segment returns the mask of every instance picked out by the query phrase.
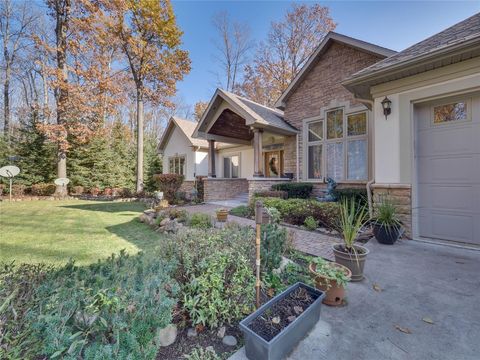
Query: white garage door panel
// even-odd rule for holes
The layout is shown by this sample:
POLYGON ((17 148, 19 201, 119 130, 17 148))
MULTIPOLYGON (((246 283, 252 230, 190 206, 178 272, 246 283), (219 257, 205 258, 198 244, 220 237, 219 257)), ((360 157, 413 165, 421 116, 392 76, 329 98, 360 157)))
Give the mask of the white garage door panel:
MULTIPOLYGON (((432 124, 432 103, 428 104, 415 106, 416 138, 415 160, 416 164, 416 207, 413 213, 417 215, 417 234, 421 237, 470 243, 480 245, 480 97, 476 96, 466 98, 470 113, 469 121, 454 121, 442 124, 432 124)), ((444 103, 450 102, 447 98, 444 103)), ((455 102, 458 98, 450 101, 455 102)))
POLYGON ((479 211, 479 190, 473 186, 440 185, 442 186, 426 184, 422 185, 419 184, 418 189, 418 201, 422 206, 423 208, 452 210, 465 211, 479 211))

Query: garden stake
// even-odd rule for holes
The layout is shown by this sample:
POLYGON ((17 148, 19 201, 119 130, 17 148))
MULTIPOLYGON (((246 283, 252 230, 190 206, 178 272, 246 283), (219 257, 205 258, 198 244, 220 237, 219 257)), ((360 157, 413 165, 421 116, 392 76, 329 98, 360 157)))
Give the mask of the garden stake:
POLYGON ((260 278, 260 264, 261 262, 260 253, 261 231, 262 217, 263 214, 262 203, 258 200, 255 205, 255 209, 256 231, 256 287, 256 304, 257 310, 260 306, 260 287, 261 283, 260 278))

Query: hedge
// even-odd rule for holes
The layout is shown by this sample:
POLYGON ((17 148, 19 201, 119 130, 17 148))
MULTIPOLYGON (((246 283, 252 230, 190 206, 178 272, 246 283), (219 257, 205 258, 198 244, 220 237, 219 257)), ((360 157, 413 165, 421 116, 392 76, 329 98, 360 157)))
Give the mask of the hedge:
POLYGON ((172 174, 154 174, 154 180, 157 185, 158 189, 164 193, 165 199, 171 203, 175 202, 176 198, 176 194, 179 190, 183 182, 184 178, 182 175, 172 174))
POLYGON ((310 216, 319 222, 319 225, 329 229, 337 229, 338 225, 337 223, 340 215, 340 204, 333 202, 320 202, 316 200, 300 199, 289 199, 285 200, 277 198, 260 198, 256 197, 252 203, 252 207, 255 200, 261 200, 264 206, 276 208, 280 213, 281 221, 295 225, 304 225, 305 219, 310 216))
POLYGON ((254 196, 261 197, 273 197, 285 199, 288 197, 288 193, 286 191, 272 190, 263 190, 265 191, 261 191, 255 192, 254 196))
POLYGON ((288 198, 293 198, 308 199, 313 191, 313 184, 309 183, 298 183, 292 182, 290 183, 284 183, 276 184, 272 185, 272 190, 280 191, 284 191, 288 193, 288 198))
POLYGON ((49 196, 54 194, 56 190, 56 186, 55 184, 47 183, 38 183, 40 184, 35 184, 31 186, 31 193, 32 195, 41 196, 49 196))
POLYGON ((353 198, 356 204, 360 206, 368 206, 367 192, 365 188, 342 188, 340 189, 335 189, 333 193, 337 200, 337 201, 342 202, 343 199, 347 199, 349 200, 353 198))

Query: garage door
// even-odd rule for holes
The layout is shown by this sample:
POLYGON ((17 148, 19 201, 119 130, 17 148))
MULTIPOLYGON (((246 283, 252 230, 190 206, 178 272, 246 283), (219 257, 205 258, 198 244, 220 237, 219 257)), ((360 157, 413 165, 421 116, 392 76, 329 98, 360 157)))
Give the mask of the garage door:
POLYGON ((417 231, 419 236, 425 238, 454 241, 480 245, 480 96, 467 97, 446 99, 432 103, 417 105, 415 109, 415 116, 417 132, 416 141, 416 168, 417 178, 416 197, 417 231))

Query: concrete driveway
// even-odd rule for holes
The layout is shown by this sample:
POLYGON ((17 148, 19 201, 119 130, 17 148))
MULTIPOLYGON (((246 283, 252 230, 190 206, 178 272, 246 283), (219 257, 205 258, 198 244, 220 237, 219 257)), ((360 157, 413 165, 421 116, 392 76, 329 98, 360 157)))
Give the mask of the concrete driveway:
MULTIPOLYGON (((480 251, 408 241, 402 241, 392 246, 379 245, 373 238, 367 245, 370 250, 365 271, 366 278, 360 283, 350 283, 348 287, 348 305, 340 308, 322 307, 321 320, 307 338, 302 341, 289 358, 297 360, 332 359, 339 360, 410 359, 442 359, 455 360, 480 359, 480 251), (374 290, 373 284, 379 285, 381 291, 374 290), (426 323, 423 318, 432 320, 433 324, 426 323)), ((243 348, 230 359, 233 360, 246 359, 243 348)))

